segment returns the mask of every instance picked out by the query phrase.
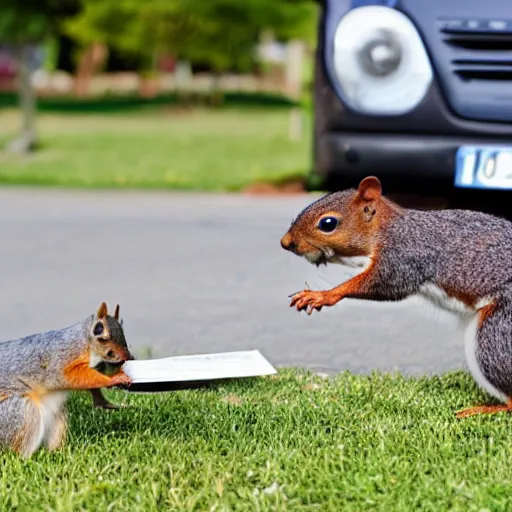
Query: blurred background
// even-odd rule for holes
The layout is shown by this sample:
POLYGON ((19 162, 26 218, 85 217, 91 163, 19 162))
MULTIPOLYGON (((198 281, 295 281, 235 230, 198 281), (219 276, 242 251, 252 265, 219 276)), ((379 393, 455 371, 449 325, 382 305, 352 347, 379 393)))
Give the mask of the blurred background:
MULTIPOLYGON (((323 45, 321 5, 309 0, 1 0, 0 5, 0 185, 0 215, 2 286, 0 297, 0 340, 66 326, 94 312, 102 300, 120 304, 128 341, 137 357, 258 349, 275 365, 304 365, 322 372, 388 370, 423 373, 460 367, 463 358, 461 333, 452 325, 448 328, 426 317, 416 298, 395 305, 349 301, 310 317, 288 308, 289 295, 305 287, 328 289, 351 277, 345 268, 318 269, 281 249, 279 242, 295 215, 318 195, 309 191, 311 171, 315 164, 359 178, 359 153, 340 139, 339 145, 328 129, 362 133, 371 149, 376 132, 395 129, 385 118, 357 116, 340 102, 326 78, 318 45, 323 45)), ((383 81, 397 71, 398 61, 378 32, 369 49, 383 81)), ((388 140, 382 138, 380 152, 366 151, 370 163, 393 170, 382 157, 390 154, 388 140)), ((429 162, 444 164, 448 178, 453 178, 452 159, 428 149, 429 162)), ((417 60, 406 40, 401 49, 405 64, 417 60)), ((370 90, 369 99, 383 107, 388 103, 370 90)), ((359 77, 362 84, 375 82, 372 73, 359 77)), ((412 129, 398 129, 398 142, 412 129)), ((420 115, 419 139, 425 139, 420 115)), ((399 168, 405 173, 414 168, 404 164, 399 168)), ((399 183, 417 183, 402 176, 399 183)))
POLYGON ((211 0, 149 0, 142 3, 135 0, 3 0, 0 9, 0 183, 169 188, 211 190, 237 190, 260 181, 264 191, 276 183, 289 182, 288 188, 299 189, 310 164, 310 115, 313 55, 318 6, 310 1, 276 0, 211 0), (32 153, 30 160, 9 156, 32 153))

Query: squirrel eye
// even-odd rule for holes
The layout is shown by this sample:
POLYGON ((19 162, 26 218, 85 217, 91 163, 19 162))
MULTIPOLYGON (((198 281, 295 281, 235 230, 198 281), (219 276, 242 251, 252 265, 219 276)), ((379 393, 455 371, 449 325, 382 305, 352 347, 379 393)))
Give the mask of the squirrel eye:
POLYGON ((339 220, 335 217, 324 217, 319 221, 318 226, 319 229, 324 232, 327 233, 333 232, 339 224, 339 220))
POLYGON ((104 331, 104 327, 102 323, 101 322, 97 322, 94 327, 93 330, 93 334, 96 336, 100 336, 103 332, 104 331))

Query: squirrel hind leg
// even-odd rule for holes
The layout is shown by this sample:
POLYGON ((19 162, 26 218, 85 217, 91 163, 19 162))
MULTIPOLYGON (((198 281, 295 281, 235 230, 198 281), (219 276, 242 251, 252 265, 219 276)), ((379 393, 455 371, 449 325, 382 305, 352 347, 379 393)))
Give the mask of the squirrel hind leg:
POLYGON ((456 414, 457 418, 465 418, 476 415, 487 414, 494 414, 500 412, 508 412, 512 411, 512 399, 505 404, 500 404, 485 406, 477 406, 465 409, 457 412, 456 414))
POLYGON ((44 438, 44 442, 49 451, 53 451, 59 449, 63 444, 66 436, 67 428, 67 422, 66 417, 63 411, 59 411, 55 416, 50 426, 47 427, 44 438))
POLYGON ((28 459, 40 446, 42 442, 44 434, 44 426, 42 417, 39 409, 35 403, 28 398, 19 396, 14 396, 0 402, 0 445, 10 449, 28 459))
POLYGON ((467 364, 472 375, 478 385, 493 397, 499 400, 501 404, 476 406, 458 412, 456 417, 461 418, 484 414, 493 414, 501 412, 512 412, 512 323, 510 313, 512 302, 508 296, 503 295, 497 299, 484 305, 470 321, 465 331, 465 348, 467 364))
POLYGON ((112 410, 117 410, 121 408, 121 406, 114 404, 107 400, 100 389, 94 389, 90 391, 91 393, 94 408, 100 408, 112 410))

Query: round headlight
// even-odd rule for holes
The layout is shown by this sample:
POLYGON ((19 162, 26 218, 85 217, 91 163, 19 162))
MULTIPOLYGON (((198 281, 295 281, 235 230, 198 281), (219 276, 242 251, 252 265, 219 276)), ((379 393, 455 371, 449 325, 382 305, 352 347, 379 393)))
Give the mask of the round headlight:
POLYGON ((416 107, 425 96, 432 81, 432 70, 429 59, 422 41, 412 22, 402 13, 390 8, 378 6, 359 7, 349 12, 340 20, 335 33, 333 55, 334 70, 345 99, 350 106, 361 113, 387 115, 397 115, 405 113, 416 107))
POLYGON ((376 34, 375 38, 369 41, 360 49, 358 58, 362 66, 367 73, 374 76, 384 76, 389 75, 397 69, 401 61, 402 53, 400 43, 393 36, 391 32, 383 30, 376 34))

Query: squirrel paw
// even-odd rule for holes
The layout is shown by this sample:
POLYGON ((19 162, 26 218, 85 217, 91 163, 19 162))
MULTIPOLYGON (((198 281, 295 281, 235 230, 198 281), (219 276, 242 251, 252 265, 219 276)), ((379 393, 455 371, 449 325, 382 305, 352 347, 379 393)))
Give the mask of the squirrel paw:
POLYGON ((131 383, 131 379, 125 373, 121 371, 113 376, 112 377, 110 381, 110 386, 129 386, 131 383))
POLYGON ((309 316, 315 309, 319 311, 325 306, 332 306, 337 301, 333 301, 328 293, 323 291, 317 291, 306 290, 297 293, 291 298, 290 307, 296 307, 297 311, 305 310, 309 316))
POLYGON ((107 410, 118 410, 127 408, 127 404, 116 404, 108 402, 109 403, 93 405, 95 408, 99 408, 107 410))

